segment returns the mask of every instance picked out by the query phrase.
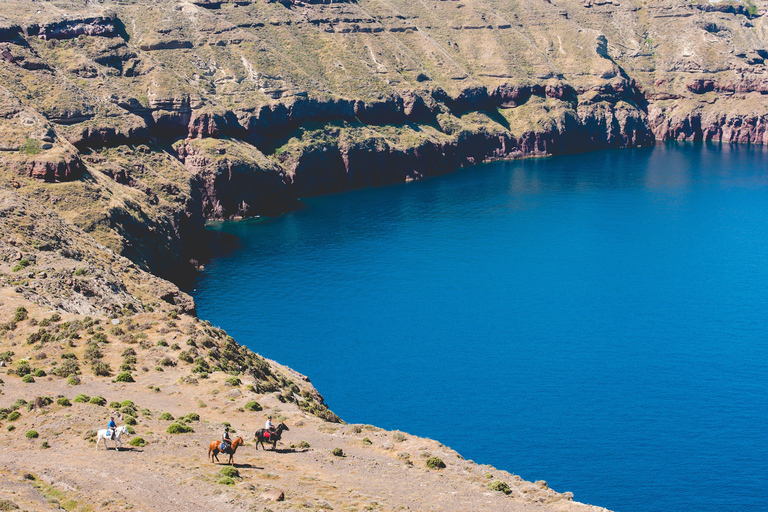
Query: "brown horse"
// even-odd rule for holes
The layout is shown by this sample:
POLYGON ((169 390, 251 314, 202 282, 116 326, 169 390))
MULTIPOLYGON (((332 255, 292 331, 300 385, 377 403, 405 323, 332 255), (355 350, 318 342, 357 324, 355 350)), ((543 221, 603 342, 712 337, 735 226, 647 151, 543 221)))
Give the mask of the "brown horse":
POLYGON ((219 462, 217 455, 221 453, 229 454, 229 459, 228 464, 231 465, 233 464, 233 457, 238 447, 244 444, 242 437, 237 437, 232 443, 229 451, 223 452, 220 448, 221 441, 212 441, 209 446, 208 456, 212 463, 219 462))

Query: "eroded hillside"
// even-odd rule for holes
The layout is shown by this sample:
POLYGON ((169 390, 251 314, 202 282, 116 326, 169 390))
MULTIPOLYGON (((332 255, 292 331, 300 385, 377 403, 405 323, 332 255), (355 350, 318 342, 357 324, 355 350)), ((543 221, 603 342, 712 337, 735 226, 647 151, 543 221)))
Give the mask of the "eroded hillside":
POLYGON ((279 212, 291 208, 299 197, 333 190, 410 180, 484 160, 648 144, 664 139, 713 140, 765 143, 766 91, 765 2, 507 0, 370 0, 335 2, 242 0, 148 1, 5 0, 0 8, 0 124, 4 185, 42 202, 106 246, 156 274, 178 280, 186 264, 206 257, 201 235, 204 220, 279 212))

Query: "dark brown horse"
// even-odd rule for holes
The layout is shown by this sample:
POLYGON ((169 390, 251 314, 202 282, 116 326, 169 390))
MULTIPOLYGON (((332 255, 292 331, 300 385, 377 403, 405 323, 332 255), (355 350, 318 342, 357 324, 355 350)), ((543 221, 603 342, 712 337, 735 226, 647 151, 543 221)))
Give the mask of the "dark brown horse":
POLYGON ((274 432, 269 432, 269 437, 266 436, 266 429, 259 429, 255 432, 254 437, 256 441, 256 445, 257 451, 260 442, 262 447, 264 450, 264 442, 271 443, 273 444, 273 450, 275 450, 277 442, 280 440, 283 431, 289 431, 289 428, 285 424, 281 422, 276 428, 274 432))
POLYGON ((224 453, 229 455, 229 459, 228 464, 233 465, 233 457, 238 447, 244 444, 242 437, 237 437, 232 443, 229 449, 225 451, 220 450, 221 441, 212 441, 209 447, 208 456, 212 463, 219 462, 217 455, 220 453, 224 453))

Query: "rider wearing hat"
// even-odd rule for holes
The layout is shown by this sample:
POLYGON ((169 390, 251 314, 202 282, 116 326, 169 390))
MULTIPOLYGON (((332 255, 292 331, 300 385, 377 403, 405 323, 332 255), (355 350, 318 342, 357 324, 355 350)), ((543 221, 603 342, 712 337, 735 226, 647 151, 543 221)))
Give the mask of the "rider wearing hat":
POLYGON ((222 444, 224 447, 223 451, 229 450, 231 446, 231 440, 229 434, 229 427, 225 427, 224 434, 223 432, 222 439, 222 444))
POLYGON ((275 431, 274 427, 271 421, 272 417, 270 414, 265 424, 265 429, 268 434, 268 438, 272 433, 276 432, 275 431))

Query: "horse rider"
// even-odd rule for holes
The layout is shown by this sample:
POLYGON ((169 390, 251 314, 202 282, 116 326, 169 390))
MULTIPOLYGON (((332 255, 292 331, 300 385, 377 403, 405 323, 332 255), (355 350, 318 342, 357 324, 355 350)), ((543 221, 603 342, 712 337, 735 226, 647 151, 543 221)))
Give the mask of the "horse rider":
POLYGON ((115 433, 116 431, 116 424, 114 418, 115 417, 111 417, 109 423, 108 422, 107 432, 109 436, 110 440, 114 440, 115 433))
POLYGON ((266 438, 267 437, 271 437, 275 432, 275 428, 272 423, 271 419, 273 418, 270 414, 265 424, 265 430, 267 434, 266 438))
POLYGON ((229 433, 229 427, 225 427, 224 434, 223 432, 222 439, 222 444, 223 448, 221 451, 225 452, 229 450, 231 447, 231 439, 229 433))

